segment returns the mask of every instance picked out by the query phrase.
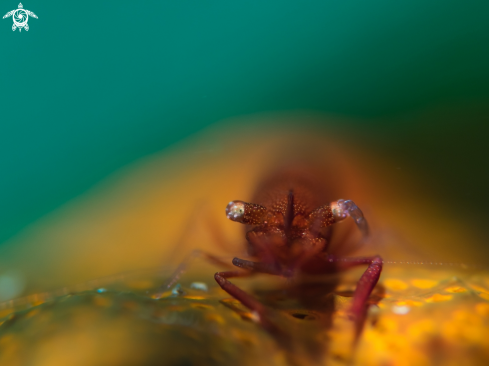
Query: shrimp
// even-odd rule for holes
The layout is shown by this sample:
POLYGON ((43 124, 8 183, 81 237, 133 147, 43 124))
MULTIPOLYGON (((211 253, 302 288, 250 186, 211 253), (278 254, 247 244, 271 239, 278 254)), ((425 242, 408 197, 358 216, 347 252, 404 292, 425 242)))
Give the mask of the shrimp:
POLYGON ((365 239, 369 234, 368 223, 359 207, 351 200, 339 199, 327 202, 327 198, 330 194, 324 190, 328 185, 322 185, 320 181, 310 173, 305 173, 304 169, 290 168, 274 174, 260 185, 251 203, 236 200, 229 203, 226 208, 226 217, 232 221, 247 225, 246 236, 248 254, 257 261, 234 258, 231 263, 242 270, 218 272, 213 276, 221 288, 257 315, 258 321, 267 331, 276 332, 276 327, 269 319, 266 306, 228 280, 237 277, 246 277, 256 273, 263 273, 298 280, 299 284, 302 277, 337 273, 356 266, 364 265, 368 266, 358 282, 348 316, 356 323, 356 329, 361 329, 368 305, 368 299, 379 279, 382 270, 383 260, 379 255, 368 257, 348 257, 338 256, 331 252, 330 243, 336 224, 348 218, 352 218, 365 239))

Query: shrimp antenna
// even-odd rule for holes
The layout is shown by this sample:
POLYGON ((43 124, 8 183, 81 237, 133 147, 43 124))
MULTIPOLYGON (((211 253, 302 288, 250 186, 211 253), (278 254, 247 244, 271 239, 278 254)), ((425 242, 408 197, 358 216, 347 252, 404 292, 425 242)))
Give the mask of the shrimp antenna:
POLYGON ((456 267, 467 270, 471 269, 478 270, 486 269, 487 268, 480 265, 472 264, 468 264, 461 262, 447 262, 429 261, 425 260, 419 261, 415 260, 411 261, 402 261, 382 260, 383 264, 409 265, 418 265, 445 266, 456 267))

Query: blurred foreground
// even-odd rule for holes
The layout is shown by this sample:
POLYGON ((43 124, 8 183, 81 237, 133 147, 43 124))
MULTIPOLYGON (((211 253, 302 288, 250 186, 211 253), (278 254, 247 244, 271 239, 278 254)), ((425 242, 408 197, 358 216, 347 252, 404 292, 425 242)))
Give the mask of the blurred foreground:
MULTIPOLYGON (((164 280, 165 274, 152 271, 93 281, 82 286, 60 290, 66 294, 37 294, 10 304, 9 308, 0 310, 0 364, 5 365, 198 365, 325 365, 460 365, 483 365, 489 361, 489 273, 469 274, 456 271, 416 269, 404 270, 387 268, 371 300, 378 304, 371 306, 363 334, 356 349, 352 347, 353 325, 345 314, 360 271, 347 275, 334 293, 317 300, 335 305, 320 311, 301 308, 283 297, 284 293, 270 290, 270 278, 263 276, 254 280, 235 280, 246 289, 254 289, 257 297, 266 302, 273 301, 275 310, 274 321, 290 335, 292 342, 285 345, 283 340, 272 337, 253 322, 253 314, 210 281, 206 286, 191 281, 209 277, 188 275, 183 282, 157 301, 150 296, 164 280)), ((212 266, 199 266, 201 270, 212 271, 212 266)))

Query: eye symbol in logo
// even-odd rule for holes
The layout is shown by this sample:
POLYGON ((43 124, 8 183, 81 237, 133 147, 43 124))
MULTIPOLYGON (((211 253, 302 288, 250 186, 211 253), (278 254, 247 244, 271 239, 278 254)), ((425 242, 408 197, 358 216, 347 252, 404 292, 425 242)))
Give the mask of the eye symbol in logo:
POLYGON ((23 5, 19 2, 18 9, 13 10, 9 12, 5 15, 3 17, 4 19, 8 17, 12 16, 13 21, 12 30, 15 31, 18 27, 19 33, 23 27, 27 32, 29 29, 29 27, 27 23, 28 21, 29 16, 31 16, 37 19, 38 17, 33 12, 23 9, 23 5))

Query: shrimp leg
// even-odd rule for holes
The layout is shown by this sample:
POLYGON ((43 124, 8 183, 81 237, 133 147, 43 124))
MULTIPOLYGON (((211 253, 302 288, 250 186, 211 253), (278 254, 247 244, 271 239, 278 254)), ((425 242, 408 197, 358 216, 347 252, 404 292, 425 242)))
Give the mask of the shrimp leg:
POLYGON ((230 295, 239 301, 256 315, 257 321, 263 328, 274 336, 278 336, 282 338, 286 338, 284 332, 277 327, 274 323, 270 321, 265 306, 262 304, 252 296, 229 281, 228 278, 245 277, 249 276, 254 272, 232 271, 225 272, 217 272, 214 277, 219 286, 230 295))
POLYGON ((355 292, 354 292, 352 304, 349 311, 350 317, 356 322, 356 335, 355 340, 357 340, 362 330, 368 306, 367 302, 380 277, 383 265, 383 261, 380 256, 366 257, 361 257, 345 258, 328 255, 327 258, 327 262, 337 264, 339 270, 345 270, 360 265, 368 264, 368 267, 359 280, 355 292))

